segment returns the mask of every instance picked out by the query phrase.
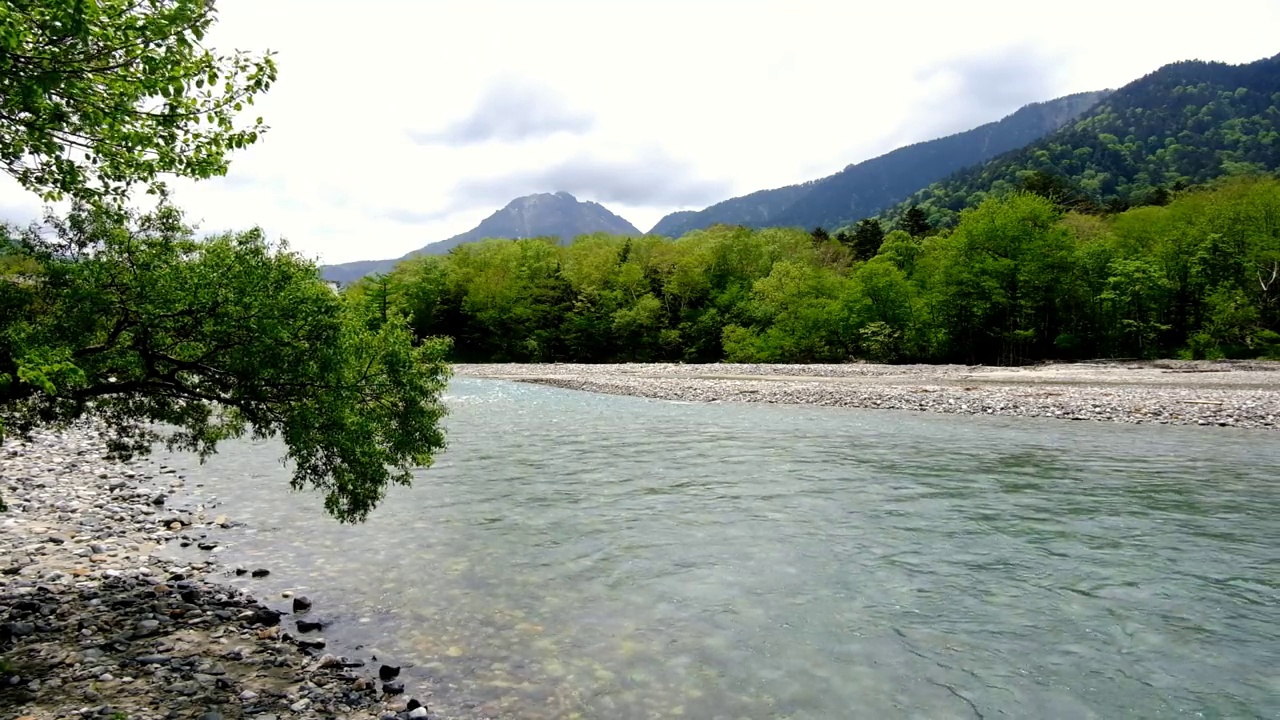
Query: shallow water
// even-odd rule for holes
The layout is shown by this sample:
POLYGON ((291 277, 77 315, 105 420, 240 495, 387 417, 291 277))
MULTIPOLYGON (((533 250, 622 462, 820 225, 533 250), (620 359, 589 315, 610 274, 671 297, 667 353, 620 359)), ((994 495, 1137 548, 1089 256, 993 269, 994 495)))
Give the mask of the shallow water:
POLYGON ((299 588, 316 602, 315 615, 337 621, 324 635, 344 652, 410 664, 411 684, 434 690, 433 709, 460 716, 638 718, 1280 717, 1280 439, 1267 431, 1156 427, 743 404, 685 404, 573 392, 497 381, 456 379, 450 388, 449 450, 409 488, 396 488, 365 526, 342 526, 322 515, 317 495, 290 493, 276 443, 237 442, 186 476, 219 499, 217 510, 253 529, 217 531, 223 561, 271 568, 271 578, 246 582, 266 595, 299 588))

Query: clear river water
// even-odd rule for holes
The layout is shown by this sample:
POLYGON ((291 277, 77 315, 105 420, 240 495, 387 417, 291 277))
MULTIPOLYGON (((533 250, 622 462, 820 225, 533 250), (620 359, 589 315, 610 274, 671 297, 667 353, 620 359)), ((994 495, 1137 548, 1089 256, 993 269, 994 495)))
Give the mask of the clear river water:
POLYGON ((211 531, 223 562, 273 570, 268 579, 234 579, 277 601, 284 588, 307 593, 335 651, 405 665, 410 687, 435 692, 427 703, 446 717, 593 718, 949 718, 1280 717, 1280 433, 1219 428, 1179 428, 749 404, 689 404, 583 393, 496 381, 457 379, 449 387, 449 449, 408 488, 396 488, 365 525, 343 526, 323 515, 318 495, 289 492, 278 443, 232 443, 202 467, 179 456, 190 489, 217 498, 212 514, 225 514, 248 528, 211 531))

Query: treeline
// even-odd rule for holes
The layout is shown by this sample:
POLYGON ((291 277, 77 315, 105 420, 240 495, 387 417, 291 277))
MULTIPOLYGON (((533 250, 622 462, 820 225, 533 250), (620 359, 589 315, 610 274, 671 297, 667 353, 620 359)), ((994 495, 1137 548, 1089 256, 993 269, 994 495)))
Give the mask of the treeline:
POLYGON ((1167 203, 1103 215, 1074 212, 1039 194, 1016 192, 964 211, 953 228, 936 232, 919 216, 886 234, 874 219, 841 233, 718 226, 678 238, 585 236, 565 247, 548 240, 489 241, 461 246, 446 256, 413 258, 386 275, 367 278, 347 289, 348 296, 373 307, 375 322, 403 312, 419 337, 452 336, 458 361, 569 362, 652 361, 839 362, 853 360, 1011 364, 1037 360, 1109 357, 1280 357, 1280 180, 1238 177, 1204 190, 1174 194, 1167 203))

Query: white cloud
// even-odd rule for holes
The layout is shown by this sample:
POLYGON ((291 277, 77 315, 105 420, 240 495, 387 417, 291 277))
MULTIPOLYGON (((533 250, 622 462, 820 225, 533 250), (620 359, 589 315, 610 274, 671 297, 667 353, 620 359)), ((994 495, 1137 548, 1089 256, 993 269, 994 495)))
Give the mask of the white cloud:
POLYGON ((427 145, 466 145, 490 141, 518 142, 540 139, 562 132, 578 135, 584 134, 592 128, 595 120, 591 115, 571 107, 552 90, 514 77, 504 77, 488 86, 474 108, 465 116, 436 131, 410 130, 408 135, 415 143, 427 145))
MULTIPOLYGON (((221 48, 277 49, 281 79, 254 108, 273 128, 257 145, 234 156, 229 177, 198 183, 177 183, 179 201, 209 230, 259 225, 326 262, 392 257, 471 228, 508 199, 497 194, 565 190, 605 205, 645 230, 664 213, 756 190, 810 179, 901 145, 999 118, 1025 102, 1124 84, 1168 62, 1190 58, 1243 62, 1274 54, 1280 2, 1257 0, 1218 3, 1189 22, 1183 14, 1157 11, 1151 4, 1080 0, 1063 12, 1024 2, 831 3, 824 0, 781 2, 652 0, 646 3, 473 1, 462 3, 368 0, 356 6, 329 0, 219 0, 221 20, 210 40, 221 48), (416 143, 412 134, 446 136, 451 130, 469 143, 416 143)), ((0 211, 10 215, 38 208, 38 201, 0 182, 0 211)))

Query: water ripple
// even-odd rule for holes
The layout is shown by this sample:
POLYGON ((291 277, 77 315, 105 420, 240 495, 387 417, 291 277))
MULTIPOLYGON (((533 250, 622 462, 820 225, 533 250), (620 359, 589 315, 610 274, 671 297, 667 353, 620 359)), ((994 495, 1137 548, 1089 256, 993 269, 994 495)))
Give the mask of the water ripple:
POLYGON ((301 586, 339 620, 332 635, 405 660, 417 680, 435 684, 437 703, 458 715, 506 712, 521 717, 695 718, 1280 716, 1280 479, 1280 443, 1273 434, 1213 428, 1161 428, 754 405, 668 403, 479 380, 456 380, 449 393, 451 449, 409 489, 396 489, 364 527, 341 527, 319 515, 316 499, 291 497, 271 443, 243 443, 188 474, 223 498, 223 511, 260 529, 251 534, 227 532, 228 559, 269 558, 276 587, 301 586))

